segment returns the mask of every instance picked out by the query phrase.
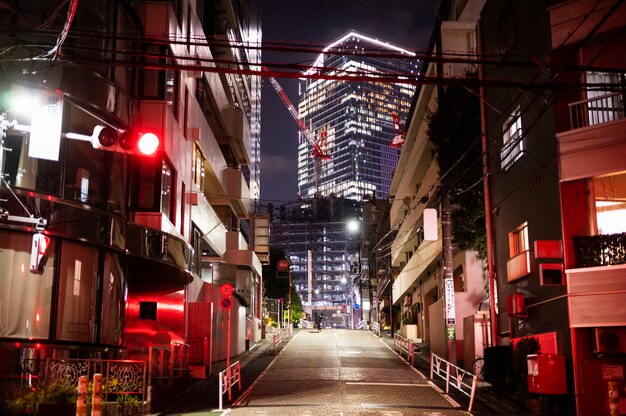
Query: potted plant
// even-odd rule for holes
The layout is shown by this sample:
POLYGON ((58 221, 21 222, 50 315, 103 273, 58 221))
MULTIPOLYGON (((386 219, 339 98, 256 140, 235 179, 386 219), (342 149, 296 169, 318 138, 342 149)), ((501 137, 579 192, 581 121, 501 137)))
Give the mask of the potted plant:
POLYGON ((411 310, 406 310, 402 315, 401 321, 403 325, 403 335, 408 339, 413 340, 417 340, 417 321, 414 315, 411 310))

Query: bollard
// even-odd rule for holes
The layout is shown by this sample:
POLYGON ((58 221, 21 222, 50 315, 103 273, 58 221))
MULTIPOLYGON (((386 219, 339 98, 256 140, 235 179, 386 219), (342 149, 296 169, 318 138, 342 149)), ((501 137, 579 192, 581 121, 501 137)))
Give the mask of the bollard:
POLYGON ((102 378, 103 378, 102 374, 95 373, 93 379, 93 386, 92 405, 91 416, 102 416, 102 378))
POLYGON ((88 387, 88 380, 87 376, 80 376, 78 386, 78 395, 76 403, 76 416, 86 416, 87 410, 86 399, 88 387))

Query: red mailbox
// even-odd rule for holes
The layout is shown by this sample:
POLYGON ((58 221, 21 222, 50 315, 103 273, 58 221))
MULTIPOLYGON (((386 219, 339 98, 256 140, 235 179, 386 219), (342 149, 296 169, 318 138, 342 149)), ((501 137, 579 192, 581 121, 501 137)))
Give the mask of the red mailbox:
POLYGON ((528 376, 528 391, 533 393, 548 394, 567 394, 567 389, 565 365, 565 356, 558 354, 535 354, 527 356, 528 376))

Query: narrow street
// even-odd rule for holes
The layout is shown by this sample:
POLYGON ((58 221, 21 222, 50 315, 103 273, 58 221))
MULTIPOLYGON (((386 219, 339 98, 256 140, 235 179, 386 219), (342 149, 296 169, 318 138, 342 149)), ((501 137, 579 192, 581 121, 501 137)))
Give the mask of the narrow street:
POLYGON ((229 414, 233 416, 264 415, 382 415, 459 415, 464 413, 452 399, 448 400, 433 387, 424 376, 401 359, 382 341, 367 331, 341 330, 323 330, 320 334, 315 330, 303 329, 298 332, 293 339, 252 385, 233 405, 229 414))

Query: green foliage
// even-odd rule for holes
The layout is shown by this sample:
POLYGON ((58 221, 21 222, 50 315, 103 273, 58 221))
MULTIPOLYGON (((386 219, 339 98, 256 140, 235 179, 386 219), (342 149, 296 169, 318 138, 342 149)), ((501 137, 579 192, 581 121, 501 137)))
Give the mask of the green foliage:
POLYGON ((401 321, 403 325, 408 325, 417 324, 416 319, 412 311, 408 310, 402 314, 401 321))
POLYGON ((527 359, 527 355, 540 353, 540 345, 538 339, 533 337, 525 337, 519 340, 513 349, 512 366, 509 378, 510 390, 514 396, 520 400, 524 399, 528 396, 527 359))
POLYGON ((70 386, 62 382, 53 382, 46 387, 44 397, 44 403, 75 403, 77 396, 77 388, 74 386, 70 386))
POLYGON ((442 191, 450 193, 452 208, 452 230, 454 242, 461 250, 476 250, 480 258, 486 259, 486 243, 484 201, 482 182, 482 157, 479 96, 470 87, 450 86, 439 99, 437 110, 428 116, 428 129, 427 134, 435 149, 435 158, 439 166, 442 191))
POLYGON ((15 411, 31 411, 34 409, 35 403, 41 402, 43 395, 43 390, 27 387, 12 386, 6 390, 6 397, 5 399, 8 410, 15 411))

